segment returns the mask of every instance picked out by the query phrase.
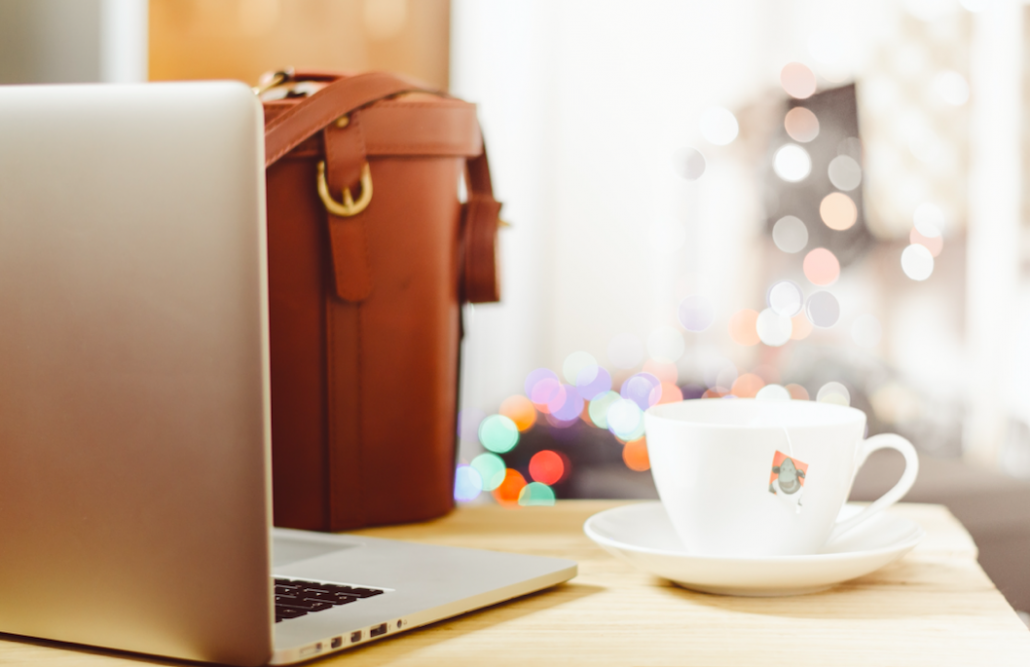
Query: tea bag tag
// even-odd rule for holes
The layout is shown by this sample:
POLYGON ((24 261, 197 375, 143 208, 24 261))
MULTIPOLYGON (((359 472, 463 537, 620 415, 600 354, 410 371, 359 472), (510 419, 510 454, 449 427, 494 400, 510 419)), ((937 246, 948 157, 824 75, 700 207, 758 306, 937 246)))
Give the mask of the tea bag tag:
POLYGON ((777 450, 774 455, 772 464, 768 490, 784 503, 794 509, 795 513, 800 513, 802 508, 802 499, 804 488, 804 482, 807 475, 808 464, 777 450))

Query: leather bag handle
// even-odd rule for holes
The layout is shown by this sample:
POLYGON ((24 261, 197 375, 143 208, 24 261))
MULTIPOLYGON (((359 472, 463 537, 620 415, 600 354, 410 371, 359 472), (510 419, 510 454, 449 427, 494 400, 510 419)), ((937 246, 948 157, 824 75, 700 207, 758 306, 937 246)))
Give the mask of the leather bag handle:
MULTIPOLYGON (((411 92, 421 92, 442 95, 439 91, 420 83, 391 74, 379 72, 372 72, 349 77, 340 77, 268 123, 265 128, 265 165, 266 169, 291 150, 338 118, 379 100, 399 94, 411 92)), ((303 72, 297 74, 296 78, 307 78, 303 72)), ((327 78, 323 75, 313 75, 309 78, 327 78)))
MULTIPOLYGON (((405 93, 420 92, 444 96, 443 92, 416 81, 392 74, 377 72, 348 76, 319 72, 296 72, 293 79, 332 81, 325 87, 267 123, 265 129, 265 165, 266 169, 307 139, 325 128, 336 119, 382 99, 405 93)), ((501 204, 494 199, 490 172, 484 141, 482 153, 466 162, 469 187, 468 201, 463 205, 463 273, 462 298, 475 303, 500 301, 499 270, 496 257, 497 232, 501 204)), ((346 270, 340 265, 333 253, 338 295, 346 300, 359 301, 368 296, 372 289, 370 268, 360 262, 346 270)), ((358 245, 364 247, 364 238, 334 238, 340 234, 332 234, 334 248, 358 245)), ((330 231, 342 232, 339 225, 330 224, 330 231)))

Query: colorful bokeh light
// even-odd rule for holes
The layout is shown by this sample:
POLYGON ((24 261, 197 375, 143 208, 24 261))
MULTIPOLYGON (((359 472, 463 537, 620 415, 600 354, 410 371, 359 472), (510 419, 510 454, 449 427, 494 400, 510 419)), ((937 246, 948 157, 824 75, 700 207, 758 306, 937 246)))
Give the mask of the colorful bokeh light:
POLYGON ((605 368, 596 365, 582 368, 579 372, 576 381, 576 390, 581 397, 586 400, 592 400, 598 396, 610 390, 612 383, 611 376, 605 368))
POLYGON ((566 475, 566 465, 561 455, 555 451, 547 450, 541 450, 531 457, 528 468, 530 476, 534 481, 551 486, 562 480, 566 475))
POLYGON ((838 279, 840 272, 840 265, 838 259, 829 249, 819 247, 814 249, 807 253, 803 261, 803 271, 807 279, 812 283, 819 286, 826 286, 832 284, 838 279))
POLYGON ((518 505, 523 506, 553 506, 556 500, 554 491, 548 486, 539 482, 531 482, 520 489, 517 501, 518 505))
POLYGON ((535 423, 537 418, 537 412, 531 401, 526 397, 519 395, 513 395, 503 401, 499 409, 499 413, 512 421, 520 432, 524 432, 531 428, 535 423))
POLYGON ((754 398, 765 385, 764 380, 758 375, 751 373, 746 373, 739 376, 733 384, 731 389, 731 393, 739 398, 754 398))
POLYGON ((807 390, 802 385, 791 383, 784 386, 793 400, 809 400, 810 396, 807 390))
POLYGON ((799 62, 791 62, 783 67, 780 74, 780 81, 783 88, 791 97, 798 99, 806 99, 815 93, 817 86, 816 76, 809 67, 799 62))
POLYGON ((459 465, 455 474, 455 481, 454 496, 455 500, 465 502, 473 500, 479 496, 483 489, 483 482, 478 471, 471 467, 466 465, 459 465))
POLYGON ((484 448, 498 454, 507 452, 514 448, 519 439, 519 431, 514 421, 506 416, 497 414, 489 416, 480 424, 479 433, 479 439, 484 448))
POLYGON ((482 490, 487 491, 492 491, 498 487, 504 480, 506 466, 503 460, 495 454, 489 453, 484 453, 475 457, 472 461, 470 465, 480 476, 482 490))
POLYGON ((784 127, 788 135, 796 141, 803 143, 807 143, 817 138, 820 128, 819 122, 817 116, 807 108, 798 106, 787 112, 784 119, 784 127))
POLYGON ((609 391, 591 400, 588 409, 588 414, 593 424, 599 428, 608 429, 607 413, 610 407, 618 401, 622 400, 620 395, 613 391, 609 391))
POLYGON ((625 464, 629 469, 640 472, 649 470, 650 465, 647 448, 646 438, 641 437, 628 442, 623 447, 622 456, 625 464))
POLYGON ((842 192, 835 192, 825 196, 821 202, 819 210, 822 221, 831 229, 841 231, 851 228, 857 222, 857 208, 853 200, 846 194, 842 192))
POLYGON ((509 468, 505 470, 503 480, 493 491, 493 496, 498 503, 506 505, 513 505, 517 504, 522 490, 527 484, 523 475, 514 469, 509 468))
POLYGON ((642 411, 657 403, 661 397, 661 382, 657 377, 649 373, 643 372, 634 375, 623 382, 620 393, 624 399, 632 400, 642 411))

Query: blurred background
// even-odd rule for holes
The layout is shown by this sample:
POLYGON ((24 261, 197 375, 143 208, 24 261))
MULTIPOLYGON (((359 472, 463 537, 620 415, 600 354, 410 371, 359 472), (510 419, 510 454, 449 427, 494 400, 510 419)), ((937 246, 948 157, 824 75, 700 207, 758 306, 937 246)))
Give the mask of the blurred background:
MULTIPOLYGON (((1018 0, 759 0, 618 2, 598 0, 0 0, 0 83, 75 82, 235 78, 254 84, 263 72, 287 67, 355 71, 385 69, 412 75, 478 104, 504 218, 513 225, 501 233, 504 303, 466 307, 456 498, 461 502, 547 504, 564 497, 654 498, 641 415, 652 404, 696 397, 824 400, 857 406, 869 416, 869 432, 901 432, 923 452, 923 473, 909 500, 946 503, 971 531, 981 549, 981 563, 1018 610, 1030 605, 1030 338, 1030 201, 1023 189, 1030 144, 1025 103, 1030 87, 1030 7, 1018 0)), ((874 498, 895 482, 902 466, 887 453, 873 458, 857 480, 853 499, 874 498)))

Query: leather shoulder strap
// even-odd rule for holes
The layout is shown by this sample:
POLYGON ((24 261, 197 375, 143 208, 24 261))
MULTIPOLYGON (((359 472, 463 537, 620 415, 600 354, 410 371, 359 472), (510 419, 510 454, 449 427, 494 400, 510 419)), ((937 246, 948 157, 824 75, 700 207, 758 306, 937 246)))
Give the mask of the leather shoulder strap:
POLYGON ((350 77, 339 78, 318 92, 268 123, 265 129, 265 167, 267 168, 292 149, 339 117, 381 99, 402 93, 413 92, 441 93, 425 85, 396 75, 378 72, 373 72, 350 77))

